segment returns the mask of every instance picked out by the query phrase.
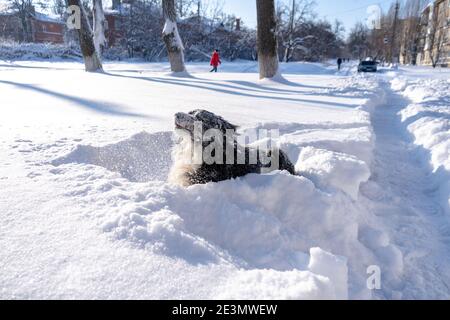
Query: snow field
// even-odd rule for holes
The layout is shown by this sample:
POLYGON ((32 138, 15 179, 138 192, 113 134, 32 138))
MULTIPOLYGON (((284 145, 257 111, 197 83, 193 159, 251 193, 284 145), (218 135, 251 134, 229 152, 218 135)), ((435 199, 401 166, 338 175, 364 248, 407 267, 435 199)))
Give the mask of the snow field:
POLYGON ((95 214, 102 229, 117 241, 126 241, 139 248, 195 264, 231 264, 240 270, 238 281, 233 280, 219 297, 274 298, 302 299, 307 298, 346 299, 350 296, 370 297, 365 281, 365 268, 379 260, 386 263, 399 258, 383 233, 363 226, 364 216, 356 204, 360 185, 369 179, 373 137, 367 112, 360 108, 351 112, 356 122, 343 125, 329 123, 304 124, 266 123, 250 129, 277 128, 282 132, 278 142, 297 164, 299 176, 295 177, 282 172, 265 175, 252 175, 233 181, 191 187, 186 189, 169 185, 165 180, 170 164, 170 132, 153 134, 141 133, 118 143, 102 147, 80 146, 67 155, 52 161, 64 173, 76 163, 100 166, 119 173, 132 182, 115 182, 108 178, 104 180, 90 167, 76 167, 77 172, 85 168, 87 172, 70 178, 66 185, 76 184, 70 195, 83 195, 83 200, 90 202, 89 207, 98 203, 113 203, 114 207, 96 208, 95 214), (351 274, 348 273, 347 259, 335 255, 349 256, 351 274), (348 277, 353 290, 349 294, 348 277), (278 287, 265 286, 266 281, 278 287), (96 177, 86 179, 91 173, 96 177), (135 185, 134 181, 147 183, 135 185), (255 290, 264 285, 265 290, 255 290), (358 237, 364 238, 364 245, 358 237), (374 254, 371 249, 380 251, 374 254))
POLYGON ((286 83, 258 83, 254 63, 236 63, 225 67, 222 73, 211 78, 203 65, 188 65, 192 78, 176 78, 157 71, 162 64, 104 64, 110 75, 84 74, 77 65, 28 62, 8 65, 1 68, 0 91, 4 98, 6 122, 1 123, 2 137, 0 212, 5 218, 0 258, 8 263, 8 272, 0 274, 1 297, 154 298, 340 299, 373 297, 366 285, 368 266, 382 266, 385 279, 399 283, 403 270, 403 254, 392 244, 377 217, 360 203, 360 185, 377 188, 369 182, 375 140, 369 113, 383 100, 377 77, 336 75, 327 67, 316 64, 284 64, 286 83), (201 107, 208 109, 241 126, 241 131, 257 129, 277 129, 281 132, 277 141, 296 165, 298 177, 278 172, 265 175, 252 175, 232 181, 183 188, 171 185, 166 180, 171 164, 173 113, 201 107), (19 241, 25 234, 32 234, 42 241, 19 241), (54 273, 58 268, 51 261, 61 261, 64 272, 54 273), (78 81, 73 87, 63 85, 74 78, 78 81), (73 98, 81 90, 83 98, 73 98))

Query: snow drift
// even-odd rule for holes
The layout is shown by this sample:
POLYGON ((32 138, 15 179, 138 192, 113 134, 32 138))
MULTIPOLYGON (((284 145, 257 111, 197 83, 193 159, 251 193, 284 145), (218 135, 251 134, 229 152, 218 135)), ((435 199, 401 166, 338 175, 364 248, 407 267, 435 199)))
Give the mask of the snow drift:
POLYGON ((111 171, 120 173, 125 178, 131 181, 138 182, 143 182, 157 180, 163 181, 167 178, 168 174, 171 156, 170 150, 172 145, 172 137, 171 133, 162 133, 150 134, 142 132, 116 144, 107 145, 103 147, 95 147, 87 145, 80 145, 74 150, 67 155, 52 161, 52 164, 56 166, 68 163, 73 163, 90 164, 104 167, 111 171))
POLYGON ((429 162, 436 175, 436 183, 440 186, 444 207, 450 214, 450 93, 450 80, 428 80, 430 79, 410 81, 404 78, 394 78, 391 84, 393 89, 398 91, 413 102, 400 112, 401 119, 402 121, 414 138, 414 143, 422 147, 429 152, 430 157, 429 162))
MULTIPOLYGON (((123 141, 103 147, 79 146, 65 156, 51 162, 65 173, 75 166, 85 172, 70 176, 71 195, 82 195, 86 202, 109 204, 94 211, 101 229, 117 241, 124 241, 138 248, 197 265, 229 265, 239 270, 237 276, 227 282, 223 291, 215 298, 344 299, 350 297, 369 298, 370 294, 366 287, 366 266, 390 261, 385 252, 396 252, 384 234, 365 225, 367 218, 357 203, 360 185, 369 179, 373 137, 367 112, 360 109, 354 111, 359 123, 340 125, 329 123, 309 125, 304 124, 268 123, 258 125, 256 129, 280 129, 279 144, 297 164, 298 176, 277 172, 265 175, 250 175, 234 180, 182 188, 166 183, 167 171, 171 165, 170 152, 172 144, 169 132, 153 134, 141 133, 123 141), (121 174, 112 179, 105 169, 121 174), (370 237, 370 233, 378 233, 379 237, 370 237), (96 179, 86 178, 92 174, 96 179)), ((265 141, 252 141, 256 145, 265 141)))
MULTIPOLYGON (((256 83, 255 62, 237 63, 223 66, 225 72, 211 76, 207 66, 190 64, 193 78, 175 78, 167 75, 167 64, 106 64, 110 74, 86 74, 78 64, 28 62, 4 66, 6 81, 0 87, 5 101, 2 116, 6 119, 0 127, 2 134, 0 158, 0 212, 3 222, 0 257, 5 262, 5 272, 0 273, 0 296, 9 298, 206 299, 229 298, 268 299, 326 299, 371 298, 373 293, 366 288, 367 268, 373 265, 381 266, 386 282, 402 285, 402 253, 394 246, 376 210, 367 207, 365 193, 369 188, 376 197, 376 183, 368 181, 369 169, 375 166, 372 156, 375 141, 368 110, 378 86, 376 77, 331 75, 331 70, 317 64, 285 64, 287 83, 256 83), (297 166, 298 177, 278 172, 265 175, 250 175, 240 179, 183 188, 167 184, 167 174, 172 162, 170 155, 174 113, 203 106, 241 126, 242 131, 254 129, 280 129, 278 143, 297 166), (78 86, 66 86, 71 81, 76 81, 78 86), (116 109, 104 108, 115 104, 116 109)), ((400 228, 402 224, 394 223, 392 228, 400 228)))

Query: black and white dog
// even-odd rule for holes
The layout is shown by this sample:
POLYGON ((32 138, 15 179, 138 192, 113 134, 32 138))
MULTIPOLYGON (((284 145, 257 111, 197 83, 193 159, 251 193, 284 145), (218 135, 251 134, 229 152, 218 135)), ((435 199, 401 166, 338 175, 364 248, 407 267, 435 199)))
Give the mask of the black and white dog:
POLYGON ((174 163, 169 176, 169 182, 184 186, 214 182, 218 182, 244 176, 253 173, 259 174, 279 170, 285 170, 294 175, 295 171, 294 166, 283 151, 274 147, 264 149, 247 147, 237 142, 236 126, 225 120, 221 117, 205 110, 195 110, 188 113, 179 113, 175 115, 175 129, 179 140, 174 147, 173 156, 174 163))

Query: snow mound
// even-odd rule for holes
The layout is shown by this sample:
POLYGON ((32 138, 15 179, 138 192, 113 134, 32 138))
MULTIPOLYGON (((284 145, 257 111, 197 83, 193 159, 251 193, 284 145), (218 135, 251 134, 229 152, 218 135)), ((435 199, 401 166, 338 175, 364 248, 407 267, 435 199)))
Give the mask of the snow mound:
POLYGON ((430 164, 435 172, 436 180, 436 184, 440 185, 440 190, 442 195, 444 208, 450 215, 450 106, 450 82, 447 80, 420 80, 412 81, 399 89, 395 82, 399 81, 395 79, 390 83, 393 89, 398 91, 413 102, 400 112, 401 119, 414 139, 414 143, 420 146, 429 152, 430 164))
POLYGON ((142 132, 128 139, 115 144, 108 145, 103 147, 95 147, 87 145, 79 145, 72 152, 67 155, 52 161, 52 164, 56 166, 73 163, 90 164, 103 167, 111 171, 120 173, 125 178, 131 181, 137 182, 156 181, 165 181, 168 175, 171 159, 172 134, 168 132, 152 134, 142 132))
POLYGON ((276 299, 287 300, 327 300, 338 299, 332 284, 328 278, 305 271, 300 271, 296 270, 285 272, 281 272, 273 270, 252 270, 250 271, 241 271, 234 277, 222 288, 223 292, 218 295, 219 299, 229 300, 230 299, 259 300, 272 300, 276 299))
POLYGON ((367 127, 358 127, 354 128, 341 128, 319 129, 313 129, 299 130, 280 137, 280 144, 283 149, 286 149, 290 156, 297 158, 302 148, 309 146, 319 149, 329 150, 335 152, 348 154, 360 159, 370 165, 372 160, 372 154, 374 142, 371 128, 367 127))
MULTIPOLYGON (((126 238, 145 247, 153 249, 154 244, 162 229, 166 231, 160 238, 165 242, 158 244, 159 250, 170 251, 170 248, 181 246, 167 231, 190 235, 191 246, 205 239, 211 244, 224 250, 241 260, 248 266, 286 270, 303 266, 296 253, 301 250, 308 251, 310 247, 301 238, 317 238, 317 232, 312 226, 317 219, 334 220, 326 196, 316 189, 310 181, 304 178, 292 176, 282 173, 267 175, 250 175, 244 178, 215 184, 199 185, 184 189, 166 185, 154 186, 145 192, 146 200, 119 211, 115 217, 104 224, 105 230, 111 232, 118 238, 122 239, 126 238), (295 196, 295 202, 287 201, 295 196)), ((212 261, 209 257, 202 262, 207 263, 212 261)), ((182 259, 188 251, 182 250, 182 259)))
POLYGON ((348 299, 348 273, 347 260, 346 258, 333 255, 319 248, 312 248, 310 251, 310 261, 308 266, 309 270, 317 274, 322 275, 328 277, 332 281, 334 288, 335 293, 337 298, 344 299, 348 299))
POLYGON ((357 200, 361 183, 368 181, 370 177, 370 171, 366 163, 360 160, 355 157, 340 153, 317 149, 312 147, 306 147, 301 152, 296 168, 297 171, 314 182, 320 188, 326 190, 330 187, 335 188, 344 192, 350 196, 353 200, 357 200))
MULTIPOLYGON (((309 179, 280 172, 264 175, 250 175, 241 179, 182 188, 162 182, 133 183, 111 174, 103 168, 96 166, 83 166, 72 172, 70 166, 52 171, 60 179, 65 176, 69 181, 67 194, 81 196, 89 211, 85 214, 95 215, 101 229, 115 241, 128 243, 136 248, 174 259, 180 259, 192 265, 228 265, 240 270, 237 277, 230 277, 226 285, 227 290, 221 290, 220 298, 228 298, 327 299, 346 299, 348 295, 343 279, 348 279, 348 271, 342 259, 330 253, 327 260, 315 251, 309 255, 311 247, 318 247, 344 255, 357 251, 368 258, 358 240, 357 210, 353 209, 348 197, 333 197, 318 190, 309 179), (270 284, 270 290, 252 291, 265 284, 270 284), (332 275, 327 270, 334 270, 332 275)), ((357 289, 365 288, 361 282, 357 289)))
MULTIPOLYGON (((360 185, 368 179, 374 140, 368 112, 358 107, 339 123, 264 123, 249 129, 279 129, 280 137, 274 139, 297 166, 302 175, 295 176, 279 171, 264 175, 249 175, 238 179, 183 188, 165 182, 171 163, 171 134, 166 132, 154 134, 141 133, 123 141, 102 147, 80 146, 67 155, 53 161, 55 179, 67 179, 67 195, 79 196, 86 205, 87 215, 95 216, 100 230, 114 242, 124 243, 138 249, 196 266, 227 266, 235 270, 216 294, 219 298, 280 299, 345 299, 349 297, 369 298, 371 294, 366 285, 366 268, 371 265, 395 264, 396 257, 388 238, 378 242, 371 237, 364 237, 367 221, 371 219, 357 202, 360 185)), ((251 143, 264 143, 263 139, 251 143)))
MULTIPOLYGON (((349 294, 343 285, 349 275, 340 258, 320 257, 310 260, 307 253, 315 246, 336 254, 350 257, 353 294, 365 290, 365 266, 379 263, 359 240, 359 221, 365 219, 351 198, 341 193, 333 194, 323 193, 307 178, 279 172, 266 175, 250 175, 240 179, 182 188, 159 182, 140 184, 124 183, 121 179, 111 184, 111 176, 105 174, 105 179, 100 178, 100 172, 94 167, 85 167, 97 178, 90 180, 86 172, 78 177, 71 176, 70 180, 77 190, 70 194, 83 194, 84 200, 99 206, 95 212, 102 230, 118 241, 124 241, 138 248, 175 259, 181 259, 192 265, 228 264, 244 270, 269 270, 278 272, 267 276, 270 282, 283 283, 293 278, 297 280, 302 277, 289 271, 306 271, 325 276, 332 284, 326 285, 321 281, 317 290, 307 291, 311 277, 305 277, 305 283, 300 282, 297 287, 283 287, 274 292, 278 298, 306 298, 307 292, 313 297, 345 299, 349 294), (109 181, 110 188, 99 195, 97 185, 102 185, 109 181), (336 267, 318 267, 314 261, 323 261, 336 267), (291 296, 290 290, 301 290, 291 296), (334 270, 332 275, 326 270, 334 270)), ((233 294, 247 296, 243 288, 236 288, 233 294)), ((262 292, 254 292, 256 298, 267 297, 262 292)))
POLYGON ((431 155, 431 163, 434 169, 438 170, 441 166, 450 171, 450 94, 450 83, 445 80, 419 80, 414 83, 408 84, 402 92, 404 96, 410 99, 413 103, 409 105, 400 113, 402 120, 415 139, 415 143, 430 151, 431 155))
POLYGON ((310 251, 310 259, 308 267, 309 271, 303 271, 295 270, 282 272, 274 270, 241 270, 221 289, 226 289, 217 297, 220 299, 261 299, 268 300, 272 299, 295 300, 325 300, 338 299, 343 300, 348 298, 348 276, 347 260, 342 257, 336 256, 319 248, 312 248, 310 251))
POLYGON ((399 77, 395 77, 391 82, 391 88, 395 91, 403 91, 407 86, 407 81, 405 78, 399 77))

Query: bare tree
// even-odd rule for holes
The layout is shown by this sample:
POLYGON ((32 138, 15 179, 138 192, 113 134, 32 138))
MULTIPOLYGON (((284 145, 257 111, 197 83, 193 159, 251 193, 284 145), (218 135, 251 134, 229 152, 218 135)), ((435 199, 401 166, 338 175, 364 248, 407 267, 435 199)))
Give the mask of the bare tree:
POLYGON ((53 3, 51 7, 53 13, 61 17, 62 17, 65 15, 67 7, 66 5, 66 1, 64 0, 53 0, 53 3))
POLYGON ((365 24, 358 22, 351 30, 349 35, 348 44, 348 49, 354 58, 362 59, 368 56, 370 48, 369 34, 369 30, 365 24))
POLYGON ((186 71, 185 67, 184 58, 184 49, 182 41, 178 31, 176 20, 176 13, 175 4, 174 0, 162 0, 163 10, 163 14, 165 19, 165 23, 163 31, 163 39, 167 50, 172 72, 182 72, 186 71))
POLYGON ((77 31, 81 50, 85 64, 85 70, 89 72, 94 72, 103 71, 102 63, 96 50, 93 37, 93 33, 84 7, 81 0, 68 0, 69 6, 77 6, 80 10, 80 27, 77 31))
POLYGON ((200 2, 199 0, 176 0, 175 7, 179 17, 185 17, 191 14, 195 7, 196 9, 197 7, 200 2))
POLYGON ((295 36, 300 33, 302 26, 306 21, 308 19, 313 17, 313 8, 316 3, 312 0, 292 0, 289 6, 285 5, 281 2, 279 2, 279 6, 277 10, 278 16, 279 34, 282 40, 282 45, 284 49, 283 58, 283 62, 288 62, 291 60, 296 49, 303 49, 303 45, 304 39, 295 36))
POLYGON ((275 8, 274 0, 256 0, 257 8, 257 39, 258 55, 260 79, 267 78, 274 78, 278 73, 279 68, 277 34, 277 28, 275 8))
POLYGON ((21 41, 27 42, 31 42, 33 40, 33 36, 31 18, 34 13, 34 9, 35 1, 31 0, 7 0, 10 8, 16 11, 21 24, 21 41))
POLYGON ((102 54, 106 45, 105 30, 105 25, 106 21, 103 9, 103 5, 102 0, 93 0, 93 13, 94 35, 94 44, 97 52, 99 56, 102 54))
POLYGON ((201 2, 200 13, 201 15, 210 19, 212 23, 216 22, 224 15, 223 11, 224 5, 224 0, 204 0, 201 2))

